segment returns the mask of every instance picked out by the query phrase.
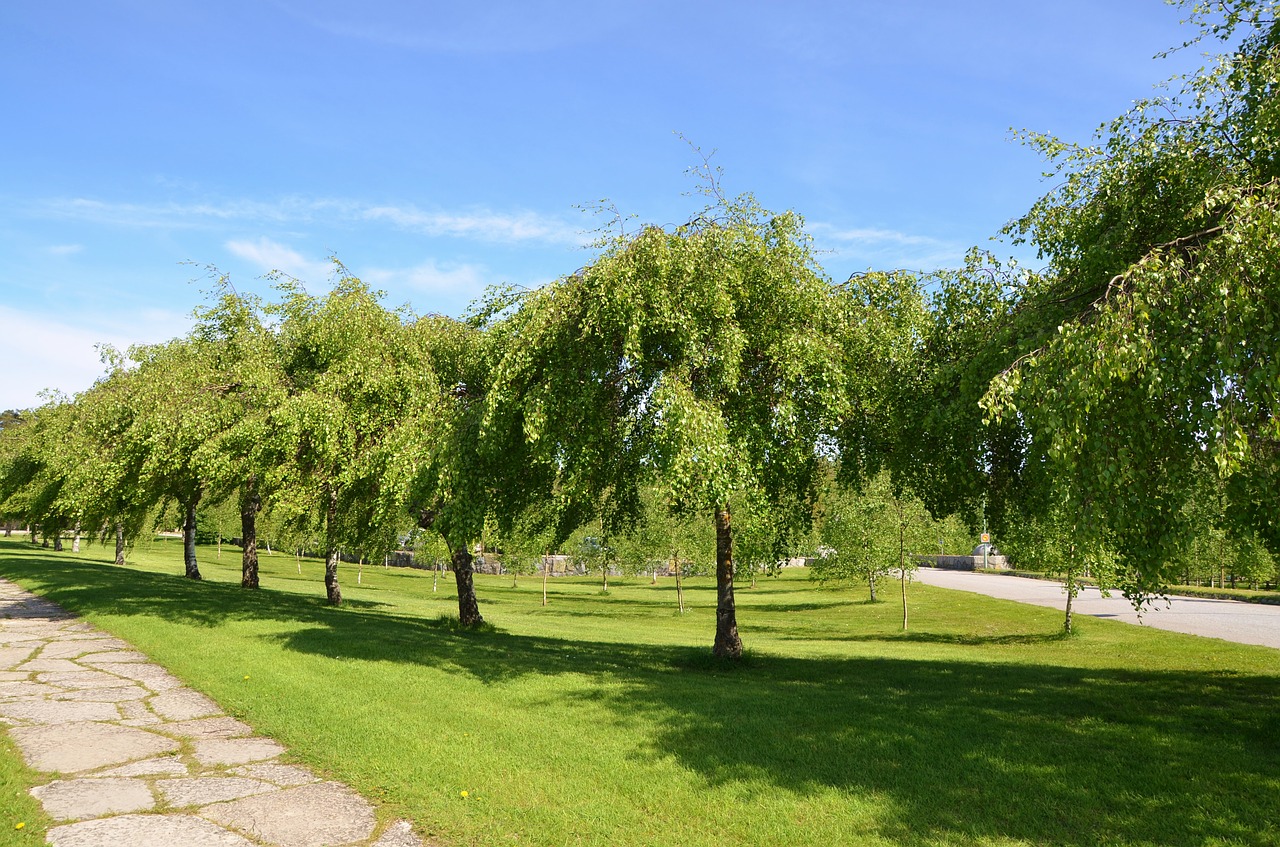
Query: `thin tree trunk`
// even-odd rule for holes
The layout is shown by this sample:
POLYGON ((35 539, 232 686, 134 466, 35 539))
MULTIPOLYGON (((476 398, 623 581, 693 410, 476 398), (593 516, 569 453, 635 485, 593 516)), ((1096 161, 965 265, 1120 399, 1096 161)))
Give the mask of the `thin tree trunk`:
POLYGON ((899 566, 903 614, 902 621, 902 631, 907 631, 908 627, 907 587, 907 573, 905 567, 905 524, 901 517, 901 506, 899 506, 899 566))
POLYGON ((469 628, 483 624, 483 619, 480 613, 474 587, 473 570, 474 557, 464 546, 460 546, 452 551, 451 560, 456 582, 459 612, 459 622, 462 627, 469 628))
POLYGON ((340 557, 340 550, 336 547, 329 547, 326 552, 325 573, 324 577, 327 601, 330 605, 337 606, 342 604, 342 595, 337 574, 340 557))
POLYGON ((261 502, 256 483, 256 475, 250 474, 244 484, 241 494, 240 503, 242 538, 242 588, 256 589, 260 587, 256 524, 256 517, 261 508, 261 502))
POLYGON ((548 600, 547 591, 550 566, 550 559, 549 555, 544 554, 543 564, 544 562, 542 586, 542 607, 547 606, 548 600))
POLYGON ((125 541, 124 528, 122 523, 115 523, 115 564, 122 567, 125 563, 125 541))
POLYGON ((194 580, 202 580, 198 567, 195 544, 196 520, 196 507, 201 495, 197 492, 186 505, 183 530, 185 576, 194 580))
POLYGON ((72 553, 80 553, 81 529, 81 524, 77 521, 74 528, 74 532, 72 544, 72 553))
POLYGON ((902 622, 902 631, 907 631, 908 627, 907 585, 908 579, 905 567, 900 569, 900 577, 903 615, 902 622))
POLYGON ((677 591, 678 607, 681 615, 685 614, 685 608, 682 584, 680 564, 678 556, 673 554, 673 565, 677 591))
POLYGON ((716 633, 713 649, 714 656, 737 659, 741 657, 743 646, 737 629, 733 579, 732 543, 729 505, 726 503, 715 507, 717 592, 716 633))
POLYGON ((1065 606, 1064 631, 1065 635, 1071 635, 1073 631, 1072 612, 1073 602, 1077 592, 1075 577, 1075 544, 1073 543, 1069 546, 1066 576, 1066 593, 1067 597, 1065 606))
POLYGON ((1064 633, 1068 635, 1072 634, 1073 630, 1072 617, 1073 612, 1072 608, 1073 602, 1076 592, 1074 585, 1074 574, 1068 572, 1066 589, 1067 597, 1065 606, 1064 629, 1064 633))
POLYGON ((334 488, 328 486, 328 505, 326 519, 326 545, 325 584, 328 604, 336 606, 342 603, 342 597, 337 574, 340 552, 337 545, 336 535, 337 531, 336 522, 338 494, 334 488))
POLYGON ((4 533, 5 537, 11 537, 12 533, 12 527, 6 524, 4 533))
POLYGON ((53 548, 55 552, 63 552, 62 532, 59 528, 54 535, 54 541, 53 548))

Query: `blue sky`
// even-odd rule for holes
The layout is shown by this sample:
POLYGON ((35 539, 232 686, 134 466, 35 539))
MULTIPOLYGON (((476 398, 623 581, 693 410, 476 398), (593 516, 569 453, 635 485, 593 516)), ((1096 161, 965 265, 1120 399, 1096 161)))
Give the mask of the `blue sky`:
POLYGON ((970 244, 1033 261, 1034 256, 988 240, 1046 190, 1039 158, 1010 138, 1010 128, 1030 128, 1081 142, 1167 76, 1202 64, 1194 49, 1157 62, 1152 55, 1189 37, 1181 11, 1154 0, 1073 0, 1069 2, 702 2, 691 0, 460 2, 241 0, 17 0, 0 4, 0 101, 5 115, 0 145, 0 408, 36 406, 40 389, 83 390, 100 374, 95 342, 124 346, 181 335, 202 295, 205 265, 227 272, 240 290, 268 292, 262 274, 277 268, 325 291, 328 255, 416 311, 458 314, 491 283, 537 286, 590 262, 589 233, 600 221, 580 209, 606 200, 643 222, 680 223, 698 208, 686 170, 699 160, 677 132, 714 155, 728 193, 753 192, 767 208, 801 212, 834 279, 871 267, 930 268, 957 262, 970 244))

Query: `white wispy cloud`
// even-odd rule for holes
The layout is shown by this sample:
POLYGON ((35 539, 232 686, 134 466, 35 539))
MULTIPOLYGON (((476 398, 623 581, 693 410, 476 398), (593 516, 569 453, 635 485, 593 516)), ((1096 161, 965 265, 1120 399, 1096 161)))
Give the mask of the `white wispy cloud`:
POLYGON ((279 271, 314 285, 321 285, 328 280, 333 269, 333 264, 326 260, 308 258, 293 248, 265 237, 261 237, 256 240, 230 240, 224 246, 230 253, 254 265, 263 273, 279 271))
POLYGON ((340 198, 288 197, 269 202, 251 200, 187 203, 138 203, 106 201, 86 198, 61 198, 42 201, 31 210, 36 215, 107 225, 146 228, 189 229, 231 224, 250 225, 274 224, 279 225, 326 223, 343 224, 354 222, 386 223, 395 227, 429 235, 492 242, 537 242, 572 245, 582 244, 586 237, 564 218, 532 211, 498 212, 483 208, 458 210, 423 209, 414 205, 376 204, 340 198))
POLYGON ((493 282, 489 272, 482 266, 471 264, 442 264, 433 259, 412 267, 403 269, 370 268, 362 271, 362 278, 374 287, 390 289, 404 288, 436 295, 445 295, 452 299, 471 300, 481 293, 485 287, 493 282))
POLYGON ((488 241, 538 241, 567 244, 581 244, 585 236, 562 220, 530 212, 503 214, 482 211, 463 213, 426 212, 411 206, 377 206, 364 209, 361 216, 367 220, 386 220, 400 227, 438 236, 442 235, 488 241))
POLYGON ((824 223, 813 223, 808 226, 817 247, 841 258, 880 268, 901 268, 928 270, 961 262, 968 246, 960 242, 926 235, 883 228, 840 227, 824 223))
POLYGON ((62 244, 58 245, 53 245, 47 248, 47 252, 56 256, 63 256, 72 255, 81 252, 85 247, 80 244, 62 244))
POLYGON ((33 407, 42 404, 41 392, 52 390, 71 395, 88 388, 105 372, 96 345, 107 344, 122 350, 134 344, 162 341, 184 334, 190 327, 190 319, 165 310, 144 310, 131 316, 128 326, 105 324, 98 319, 82 322, 54 319, 43 313, 0 305, 0 324, 6 328, 0 335, 0 359, 8 363, 5 379, 0 381, 0 409, 33 407))

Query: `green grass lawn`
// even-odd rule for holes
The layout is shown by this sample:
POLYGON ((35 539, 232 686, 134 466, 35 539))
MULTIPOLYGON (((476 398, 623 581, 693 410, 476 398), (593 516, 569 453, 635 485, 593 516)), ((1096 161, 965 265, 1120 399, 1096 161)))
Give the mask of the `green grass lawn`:
POLYGON ((60 555, 8 540, 0 544, 0 572, 126 639, 262 732, 283 741, 299 760, 356 788, 450 845, 592 845, 1280 845, 1280 652, 1079 617, 1077 637, 1060 638, 1061 612, 917 585, 910 589, 912 632, 901 633, 898 603, 866 604, 863 591, 819 590, 798 570, 738 591, 739 619, 749 656, 736 666, 711 660, 715 588, 710 580, 687 580, 688 615, 677 615, 672 581, 613 580, 607 596, 593 580, 554 579, 549 607, 540 607, 540 580, 477 577, 481 607, 493 631, 458 633, 451 575, 433 593, 431 573, 396 569, 342 567, 344 607, 324 606, 321 562, 264 556, 262 592, 238 588, 238 549, 201 550, 202 584, 183 579, 179 545, 160 540, 135 552, 136 564, 117 569, 102 548, 60 555))
POLYGON ((37 801, 27 793, 36 775, 25 767, 18 754, 16 748, 4 732, 0 730, 0 847, 43 844, 43 836, 49 823, 37 801))

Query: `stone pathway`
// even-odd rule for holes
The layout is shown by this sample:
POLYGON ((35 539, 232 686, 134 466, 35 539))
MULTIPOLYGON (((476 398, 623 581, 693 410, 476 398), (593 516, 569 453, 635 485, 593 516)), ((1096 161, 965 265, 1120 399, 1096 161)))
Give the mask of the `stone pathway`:
POLYGON ((399 821, 378 832, 373 806, 345 785, 320 779, 306 769, 278 761, 285 749, 273 740, 254 736, 251 727, 224 714, 215 702, 190 689, 122 641, 98 631, 53 604, 0 579, 0 726, 5 725, 28 764, 50 780, 31 790, 58 824, 48 831, 48 842, 55 847, 215 847, 352 845, 356 847, 423 847, 407 822, 399 821))

